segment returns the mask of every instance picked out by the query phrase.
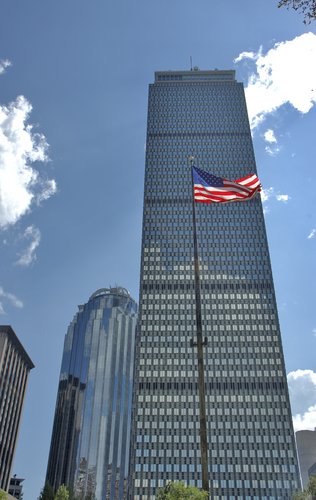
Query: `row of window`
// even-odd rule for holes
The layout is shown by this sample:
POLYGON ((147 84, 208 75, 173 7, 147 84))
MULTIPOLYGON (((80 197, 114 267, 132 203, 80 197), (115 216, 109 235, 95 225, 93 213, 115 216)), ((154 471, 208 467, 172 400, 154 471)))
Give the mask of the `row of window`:
MULTIPOLYGON (((220 337, 216 334, 221 328, 216 325, 212 325, 209 329, 207 324, 204 330, 207 338, 207 342, 205 346, 206 356, 212 355, 212 360, 222 356, 229 357, 240 358, 252 357, 259 358, 263 356, 268 356, 270 360, 274 355, 279 358, 280 348, 278 343, 271 343, 267 337, 271 338, 271 336, 259 336, 264 338, 259 343, 257 335, 253 335, 250 342, 245 344, 243 340, 245 335, 236 336, 233 340, 227 340, 232 337, 224 334, 220 337)), ((158 353, 162 357, 164 353, 169 357, 174 357, 178 354, 182 357, 187 352, 192 352, 191 338, 196 332, 195 324, 192 320, 192 323, 185 324, 186 328, 182 325, 176 329, 174 327, 174 333, 170 341, 166 341, 166 333, 173 332, 173 330, 163 325, 158 331, 162 334, 158 337, 163 341, 152 341, 152 327, 149 331, 145 326, 141 328, 144 337, 140 342, 141 353, 145 353, 147 357, 153 354, 155 358, 158 353), (186 335, 179 335, 179 332, 186 332, 186 335)), ((272 330, 277 328, 274 324, 272 330)))
MULTIPOLYGON (((277 489, 279 494, 283 495, 282 489, 284 488, 289 489, 293 484, 288 480, 280 481, 282 480, 248 480, 242 479, 238 480, 227 480, 223 479, 219 481, 215 480, 210 484, 212 489, 226 488, 233 489, 248 489, 252 488, 258 490, 258 488, 265 490, 269 489, 273 490, 272 495, 277 489)), ((158 486, 160 482, 154 479, 150 480, 150 479, 143 478, 141 479, 135 479, 135 488, 148 487, 148 486, 155 487, 158 482, 158 486)), ((239 498, 243 500, 246 498, 253 500, 262 500, 266 498, 273 500, 275 500, 276 496, 270 497, 258 496, 247 497, 241 496, 242 497, 231 496, 226 497, 224 498, 235 500, 239 498)), ((155 471, 162 472, 172 472, 171 466, 165 467, 162 465, 156 467, 155 471)), ((183 466, 182 472, 187 472, 187 466, 183 466)), ((135 495, 134 499, 145 498, 136 496, 135 495)), ((195 470, 189 470, 189 472, 195 472, 195 470)), ((195 481, 194 483, 195 487, 197 484, 195 481)), ((294 486, 297 487, 296 481, 294 486)), ((266 494, 270 494, 267 491, 266 494)), ((279 498, 285 498, 284 496, 279 498)))

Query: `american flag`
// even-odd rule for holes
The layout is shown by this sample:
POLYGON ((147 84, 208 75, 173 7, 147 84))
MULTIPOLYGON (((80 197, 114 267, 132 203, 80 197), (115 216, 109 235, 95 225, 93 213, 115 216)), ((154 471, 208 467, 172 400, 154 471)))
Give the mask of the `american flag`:
POLYGON ((255 194, 261 190, 261 186, 260 181, 256 174, 250 174, 245 177, 234 181, 230 181, 224 178, 218 177, 210 173, 204 171, 196 167, 192 167, 193 171, 194 191, 194 201, 199 202, 208 203, 221 202, 244 201, 252 198, 255 194))

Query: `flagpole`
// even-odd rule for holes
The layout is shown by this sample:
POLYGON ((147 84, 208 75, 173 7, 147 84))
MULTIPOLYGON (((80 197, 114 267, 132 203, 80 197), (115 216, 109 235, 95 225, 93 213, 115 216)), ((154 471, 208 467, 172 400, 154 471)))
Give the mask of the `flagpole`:
POLYGON ((201 465, 202 473, 202 489, 209 493, 208 453, 207 433, 206 418, 205 389, 204 372, 203 345, 204 345, 202 331, 201 299, 200 286, 200 275, 198 253, 198 249, 196 225, 196 216, 194 194, 193 163, 194 157, 190 156, 189 159, 191 168, 192 190, 192 202, 193 224, 194 257, 195 289, 196 322, 196 343, 192 344, 197 346, 198 370, 199 405, 200 440, 201 465))

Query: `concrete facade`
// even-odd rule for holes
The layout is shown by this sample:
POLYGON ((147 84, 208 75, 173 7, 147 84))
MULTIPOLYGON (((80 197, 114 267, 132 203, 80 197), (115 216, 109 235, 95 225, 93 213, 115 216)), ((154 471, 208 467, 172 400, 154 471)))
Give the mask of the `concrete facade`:
POLYGON ((309 480, 309 476, 316 472, 315 466, 316 462, 316 430, 302 430, 295 433, 298 454, 299 464, 303 488, 306 488, 309 480), (311 470, 309 473, 309 468, 311 470))
POLYGON ((17 439, 21 415, 28 377, 30 371, 34 366, 32 362, 10 325, 0 325, 0 486, 3 490, 8 491, 12 465, 17 439))

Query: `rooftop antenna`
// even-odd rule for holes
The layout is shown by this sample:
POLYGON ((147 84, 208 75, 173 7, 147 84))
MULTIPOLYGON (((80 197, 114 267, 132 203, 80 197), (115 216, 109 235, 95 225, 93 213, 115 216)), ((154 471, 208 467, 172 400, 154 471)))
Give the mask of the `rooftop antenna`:
POLYGON ((192 72, 192 56, 190 56, 190 69, 192 72))

